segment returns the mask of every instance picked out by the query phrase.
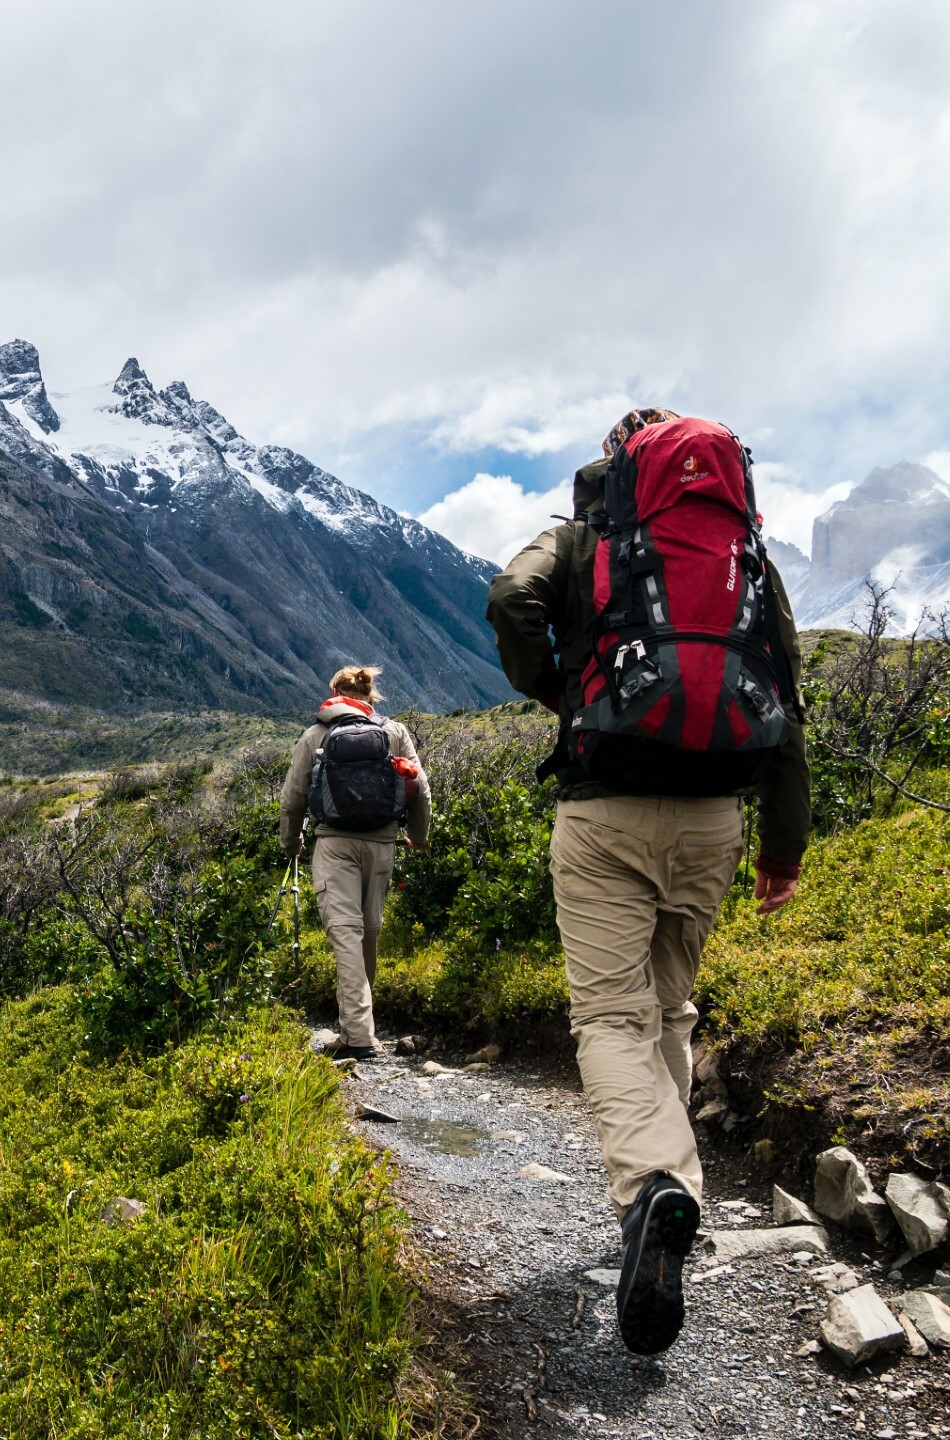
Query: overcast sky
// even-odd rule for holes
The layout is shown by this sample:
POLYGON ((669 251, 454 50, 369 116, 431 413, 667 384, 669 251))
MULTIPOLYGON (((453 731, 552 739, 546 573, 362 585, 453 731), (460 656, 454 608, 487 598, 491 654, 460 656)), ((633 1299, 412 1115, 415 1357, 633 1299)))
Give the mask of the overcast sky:
POLYGON ((399 509, 426 517, 467 548, 500 559, 569 504, 569 478, 630 404, 654 402, 725 420, 753 446, 767 531, 808 548, 812 517, 878 465, 950 451, 950 4, 942 0, 441 0, 135 0, 37 0, 5 8, 0 199, 0 336, 36 342, 51 391, 110 379, 134 353, 158 385, 181 377, 255 442, 283 442, 399 509))

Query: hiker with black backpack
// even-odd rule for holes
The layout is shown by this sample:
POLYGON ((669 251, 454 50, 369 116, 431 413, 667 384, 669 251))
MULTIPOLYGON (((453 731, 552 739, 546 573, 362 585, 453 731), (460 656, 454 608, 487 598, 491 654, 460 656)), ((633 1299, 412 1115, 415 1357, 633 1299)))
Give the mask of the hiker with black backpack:
POLYGON ((764 552, 749 453, 727 427, 654 408, 625 415, 604 442, 604 458, 582 467, 574 481, 574 519, 543 532, 492 580, 488 611, 506 674, 514 687, 561 716, 557 746, 538 774, 557 776, 557 816, 551 840, 551 868, 570 990, 572 1032, 608 1175, 609 1194, 622 1228, 623 1258, 616 1303, 621 1337, 635 1354, 656 1354, 674 1342, 684 1318, 681 1270, 699 1223, 703 1174, 687 1112, 692 1078, 691 1035, 697 1014, 690 997, 705 940, 741 857, 743 795, 757 794, 759 848, 755 891, 760 915, 775 912, 793 896, 810 826, 809 783, 799 685, 801 658, 794 621, 781 580, 764 552))
POLYGON ((426 846, 431 813, 430 787, 405 725, 376 713, 373 705, 382 698, 374 684, 380 668, 348 666, 336 673, 331 682, 331 697, 318 710, 316 721, 297 741, 281 795, 280 836, 282 849, 289 858, 301 851, 304 819, 310 811, 315 839, 311 873, 321 917, 336 959, 340 1037, 324 1048, 335 1058, 372 1059, 377 1052, 372 1002, 377 956, 377 942, 401 827, 405 826, 405 843, 413 850, 426 846))

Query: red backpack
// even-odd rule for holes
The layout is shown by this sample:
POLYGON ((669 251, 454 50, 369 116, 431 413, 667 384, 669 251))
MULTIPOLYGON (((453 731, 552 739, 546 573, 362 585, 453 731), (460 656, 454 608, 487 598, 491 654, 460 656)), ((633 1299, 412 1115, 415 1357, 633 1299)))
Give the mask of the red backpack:
POLYGON ((594 627, 591 658, 582 675, 583 706, 573 717, 569 747, 572 761, 586 777, 636 794, 727 795, 754 782, 788 729, 780 690, 792 704, 786 662, 778 635, 777 614, 753 493, 750 456, 733 433, 720 424, 693 418, 680 418, 646 426, 618 447, 606 477, 604 514, 589 518, 599 531, 593 570, 594 627))

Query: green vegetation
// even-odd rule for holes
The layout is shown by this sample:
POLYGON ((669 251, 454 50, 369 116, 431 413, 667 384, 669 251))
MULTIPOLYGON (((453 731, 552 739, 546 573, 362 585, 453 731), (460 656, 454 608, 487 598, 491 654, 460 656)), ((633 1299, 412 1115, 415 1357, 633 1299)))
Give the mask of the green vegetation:
POLYGON ((257 753, 223 773, 198 762, 115 772, 100 785, 95 800, 65 783, 0 786, 0 1068, 0 1433, 11 1440, 68 1440, 161 1435, 170 1440, 407 1438, 413 1429, 411 1278, 402 1262, 403 1226, 390 1198, 388 1166, 347 1134, 333 1066, 309 1052, 309 1035, 292 1013, 272 1004, 283 983, 274 957, 287 951, 286 921, 266 943, 263 932, 276 881, 276 798, 287 755, 257 753), (140 1218, 112 1224, 121 1197, 145 1204, 140 1218))
POLYGON ((198 1038, 149 1058, 127 1052, 107 1064, 89 1053, 67 989, 58 988, 0 1010, 0 1135, 0 1433, 12 1440, 92 1440, 116 1436, 230 1440, 234 1437, 396 1437, 410 1432, 398 1385, 412 1354, 405 1317, 410 1294, 396 1259, 402 1230, 387 1193, 387 1171, 345 1132, 332 1066, 309 1053, 306 1033, 280 1013, 256 1013, 219 1036, 198 1038), (122 1221, 118 1197, 143 1202, 141 1218, 122 1221))
POLYGON ((845 1028, 857 1030, 879 1022, 909 1019, 916 1011, 935 1035, 950 1038, 950 815, 933 812, 910 812, 895 819, 862 822, 855 831, 818 842, 810 851, 796 903, 766 921, 756 916, 754 903, 736 887, 708 944, 697 993, 715 1032, 756 1040, 796 1041, 808 1048, 845 1028))
MULTIPOLYGON (((308 1054, 305 1032, 281 1003, 332 1007, 335 968, 309 887, 302 887, 301 987, 292 972, 289 901, 268 940, 264 932, 282 868, 277 847, 278 794, 297 727, 217 714, 143 717, 97 735, 95 718, 36 707, 36 754, 98 747, 122 762, 107 775, 0 781, 0 1136, 0 1435, 92 1440, 99 1436, 394 1437, 413 1433, 411 1299, 385 1167, 346 1135, 330 1066, 308 1054), (119 1195, 145 1202, 141 1219, 112 1226, 100 1218, 119 1195)), ((697 987, 705 1039, 722 1049, 761 1124, 807 1119, 814 1140, 859 1138, 865 1153, 936 1161, 950 1138, 950 738, 950 688, 942 639, 897 646, 878 637, 865 644, 822 636, 806 674, 819 825, 793 906, 763 921, 739 876, 711 938, 697 987)), ((374 1002, 381 1022, 451 1034, 566 1035, 567 994, 547 865, 553 787, 536 785, 533 769, 554 741, 551 717, 521 702, 480 715, 406 716, 434 787, 435 817, 428 852, 400 851, 383 930, 374 1002)), ((0 744, 25 722, 0 711, 0 744)))

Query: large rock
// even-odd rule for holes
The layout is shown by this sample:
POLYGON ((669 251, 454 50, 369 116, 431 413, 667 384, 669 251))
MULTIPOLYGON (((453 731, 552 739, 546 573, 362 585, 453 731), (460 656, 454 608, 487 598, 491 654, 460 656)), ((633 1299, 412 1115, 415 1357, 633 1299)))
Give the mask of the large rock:
POLYGON ((787 1226, 780 1228, 743 1231, 727 1230, 717 1230, 711 1234, 710 1241, 715 1257, 722 1259, 736 1259, 748 1255, 792 1254, 798 1251, 810 1251, 817 1254, 827 1253, 829 1244, 827 1232, 820 1226, 787 1226))
POLYGON ((776 1226, 802 1225, 820 1225, 819 1216, 804 1202, 781 1189, 778 1185, 774 1185, 772 1198, 773 1208, 773 1216, 776 1226))
POLYGON ((886 1201, 874 1191, 865 1166, 847 1149, 839 1146, 825 1151, 818 1156, 815 1180, 815 1209, 821 1214, 841 1224, 846 1228, 873 1236, 879 1243, 884 1241, 894 1226, 894 1220, 886 1201))
POLYGON ((933 1184, 909 1173, 894 1173, 889 1176, 885 1192, 886 1200, 914 1255, 924 1254, 941 1246, 947 1238, 950 1219, 933 1184))
POLYGON ((922 1290, 907 1292, 902 1298, 902 1309, 908 1315, 915 1326, 929 1343, 937 1348, 950 1349, 950 1308, 934 1295, 922 1290))
POLYGON ((907 1344, 904 1329, 872 1286, 868 1283, 833 1299, 820 1328, 823 1342, 850 1367, 864 1363, 879 1353, 902 1348, 907 1344))
POLYGON ((728 1102, 722 1098, 716 1098, 703 1105, 696 1117, 697 1123, 710 1124, 721 1122, 728 1112, 728 1102))

